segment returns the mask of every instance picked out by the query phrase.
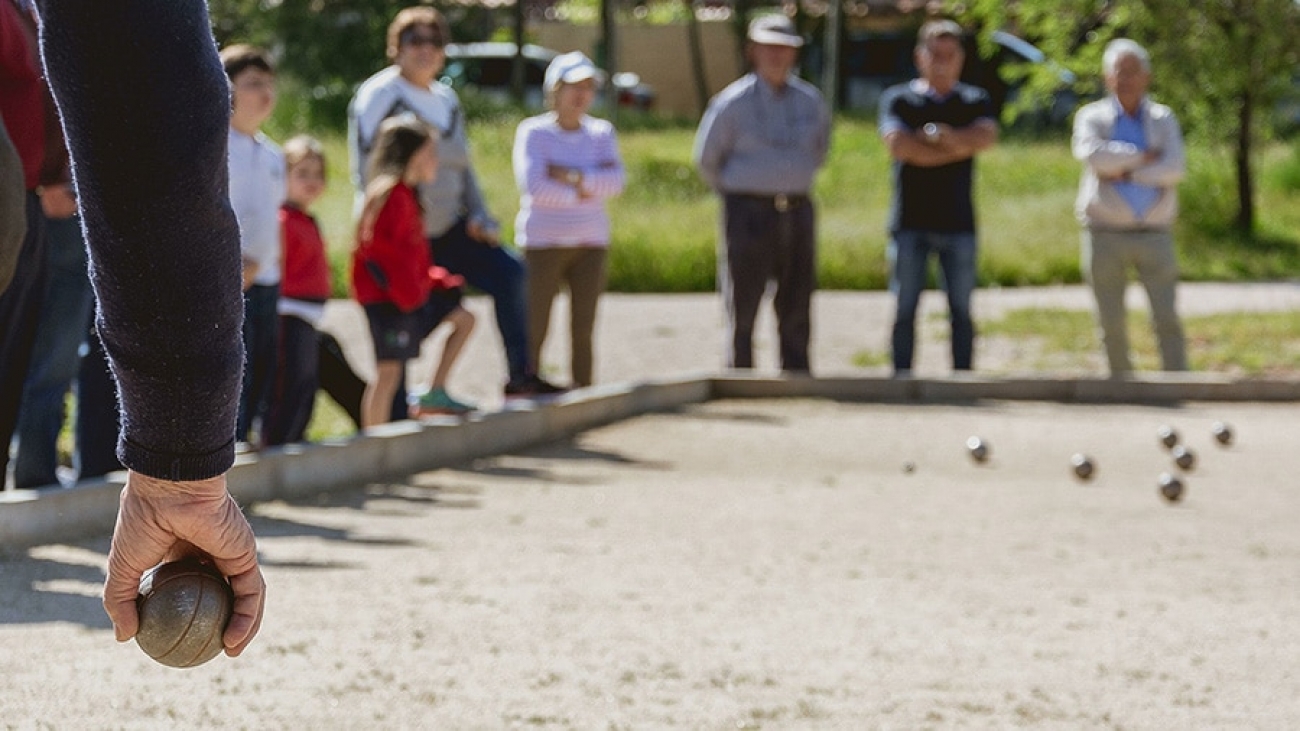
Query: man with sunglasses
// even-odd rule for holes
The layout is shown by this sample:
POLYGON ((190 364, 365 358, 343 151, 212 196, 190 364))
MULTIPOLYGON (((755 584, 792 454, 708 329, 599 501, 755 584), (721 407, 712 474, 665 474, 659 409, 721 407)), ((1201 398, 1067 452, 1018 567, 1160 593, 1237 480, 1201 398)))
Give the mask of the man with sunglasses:
POLYGON ((497 323, 504 343, 509 379, 504 392, 508 397, 548 395, 561 390, 539 378, 528 358, 525 301, 525 276, 522 261, 512 250, 501 245, 498 222, 490 215, 470 159, 464 114, 455 91, 437 81, 446 61, 444 48, 450 37, 449 24, 441 13, 428 5, 403 8, 390 24, 387 34, 387 54, 393 64, 364 81, 349 105, 349 133, 352 179, 359 193, 365 189, 366 161, 382 120, 398 114, 412 114, 438 130, 439 171, 435 182, 419 186, 425 229, 435 261, 493 298, 497 323))

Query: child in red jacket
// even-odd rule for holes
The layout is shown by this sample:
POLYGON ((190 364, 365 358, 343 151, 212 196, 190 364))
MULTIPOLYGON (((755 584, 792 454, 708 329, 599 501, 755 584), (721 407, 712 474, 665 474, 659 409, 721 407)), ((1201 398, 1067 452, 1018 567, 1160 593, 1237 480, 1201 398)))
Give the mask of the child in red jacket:
POLYGON ((316 220, 308 211, 325 189, 325 160, 322 144, 311 136, 301 135, 288 140, 283 147, 286 171, 286 200, 278 211, 282 237, 281 286, 277 309, 279 317, 279 340, 276 378, 263 441, 268 446, 302 441, 312 416, 319 379, 318 327, 331 293, 330 271, 325 244, 316 220))
POLYGON ((364 306, 372 336, 377 364, 377 380, 368 385, 362 403, 363 428, 388 422, 393 398, 404 377, 406 360, 417 357, 423 341, 445 320, 452 328, 428 388, 410 407, 412 418, 432 414, 464 414, 475 407, 453 399, 446 391, 447 376, 474 327, 474 316, 461 305, 463 278, 434 265, 424 236, 420 205, 413 186, 433 181, 437 173, 436 141, 425 124, 406 114, 385 121, 380 129, 369 160, 369 178, 358 228, 358 245, 353 255, 352 278, 354 296, 364 306))

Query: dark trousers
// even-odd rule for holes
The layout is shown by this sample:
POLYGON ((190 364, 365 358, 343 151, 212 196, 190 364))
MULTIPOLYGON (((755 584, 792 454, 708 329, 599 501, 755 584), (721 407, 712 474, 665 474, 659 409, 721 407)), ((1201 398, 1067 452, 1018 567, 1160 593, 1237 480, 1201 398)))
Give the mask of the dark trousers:
POLYGON ((718 286, 724 300, 731 337, 727 366, 733 368, 753 368, 753 330, 759 307, 770 281, 776 284, 773 305, 778 325, 780 365, 783 371, 801 373, 810 371, 809 350, 811 331, 811 298, 816 286, 815 210, 810 200, 802 197, 780 209, 772 197, 726 194, 723 200, 723 240, 718 262, 718 286))
POLYGON ((111 374, 106 355, 98 334, 93 328, 93 316, 77 378, 76 441, 75 464, 80 480, 98 477, 124 469, 116 453, 120 429, 116 384, 111 374))
POLYGON ((348 362, 340 344, 335 337, 319 330, 317 334, 319 387, 347 413, 357 429, 361 428, 361 403, 367 383, 357 375, 348 362))
POLYGON ((27 193, 25 214, 27 229, 17 261, 12 281, 0 296, 0 488, 8 471, 10 444, 15 430, 22 392, 32 353, 45 285, 46 269, 44 216, 36 193, 27 193))
POLYGON ((279 333, 276 380, 273 396, 264 428, 263 443, 270 446, 303 441, 306 430, 312 416, 318 384, 319 356, 320 349, 316 329, 302 318, 290 315, 280 315, 279 320, 279 333))
POLYGON ((464 277, 469 285, 493 297, 496 321, 504 344, 509 378, 513 381, 520 380, 535 371, 536 365, 529 362, 526 317, 526 282, 524 265, 517 254, 506 246, 492 246, 473 239, 467 232, 466 222, 463 218, 442 235, 429 240, 434 263, 464 277))
POLYGON ((251 428, 255 421, 265 418, 273 393, 279 323, 277 309, 279 285, 253 285, 244 294, 243 340, 245 349, 243 377, 236 431, 236 441, 248 442, 251 428))

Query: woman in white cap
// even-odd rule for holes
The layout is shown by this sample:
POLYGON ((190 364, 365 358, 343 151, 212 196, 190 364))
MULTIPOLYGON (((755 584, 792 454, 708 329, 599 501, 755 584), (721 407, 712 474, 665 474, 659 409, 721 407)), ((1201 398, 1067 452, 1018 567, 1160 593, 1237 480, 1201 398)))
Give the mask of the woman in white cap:
POLYGON ((593 333, 598 300, 605 287, 607 250, 610 238, 610 223, 604 201, 620 193, 626 180, 613 125, 587 115, 605 75, 584 54, 575 51, 555 57, 545 73, 544 90, 550 111, 521 121, 514 141, 513 166, 522 201, 516 224, 516 241, 525 251, 528 276, 529 349, 531 362, 541 365, 541 350, 547 334, 553 300, 563 285, 569 290, 570 307, 571 371, 574 385, 580 387, 593 383, 593 333))

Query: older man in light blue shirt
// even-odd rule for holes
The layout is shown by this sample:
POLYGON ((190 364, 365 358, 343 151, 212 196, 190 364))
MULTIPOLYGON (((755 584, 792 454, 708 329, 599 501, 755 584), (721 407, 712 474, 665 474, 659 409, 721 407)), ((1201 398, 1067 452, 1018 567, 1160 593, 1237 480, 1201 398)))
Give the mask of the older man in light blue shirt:
POLYGON ((1171 109, 1147 98, 1151 66, 1145 49, 1129 39, 1119 39, 1108 45, 1102 60, 1109 97, 1083 107, 1075 117, 1072 146, 1074 156, 1085 165, 1075 211, 1084 227, 1081 251, 1081 268, 1095 295, 1098 319, 1111 375, 1121 377, 1132 370, 1124 300, 1128 268, 1134 268, 1148 295, 1163 368, 1168 371, 1187 370, 1183 329, 1176 311, 1175 296, 1178 273, 1172 231, 1177 211, 1177 185, 1185 173, 1185 158, 1180 127, 1171 109))
POLYGON ((791 73, 803 41, 787 16, 769 15, 755 19, 749 27, 747 53, 754 70, 713 97, 696 133, 694 160, 702 178, 723 198, 723 232, 718 259, 718 286, 725 304, 729 325, 728 368, 753 368, 753 330, 759 306, 770 280, 776 282, 774 305, 779 330, 781 370, 791 373, 810 372, 811 296, 815 288, 816 258, 814 208, 809 196, 815 174, 824 163, 829 144, 830 112, 816 88, 791 73))

